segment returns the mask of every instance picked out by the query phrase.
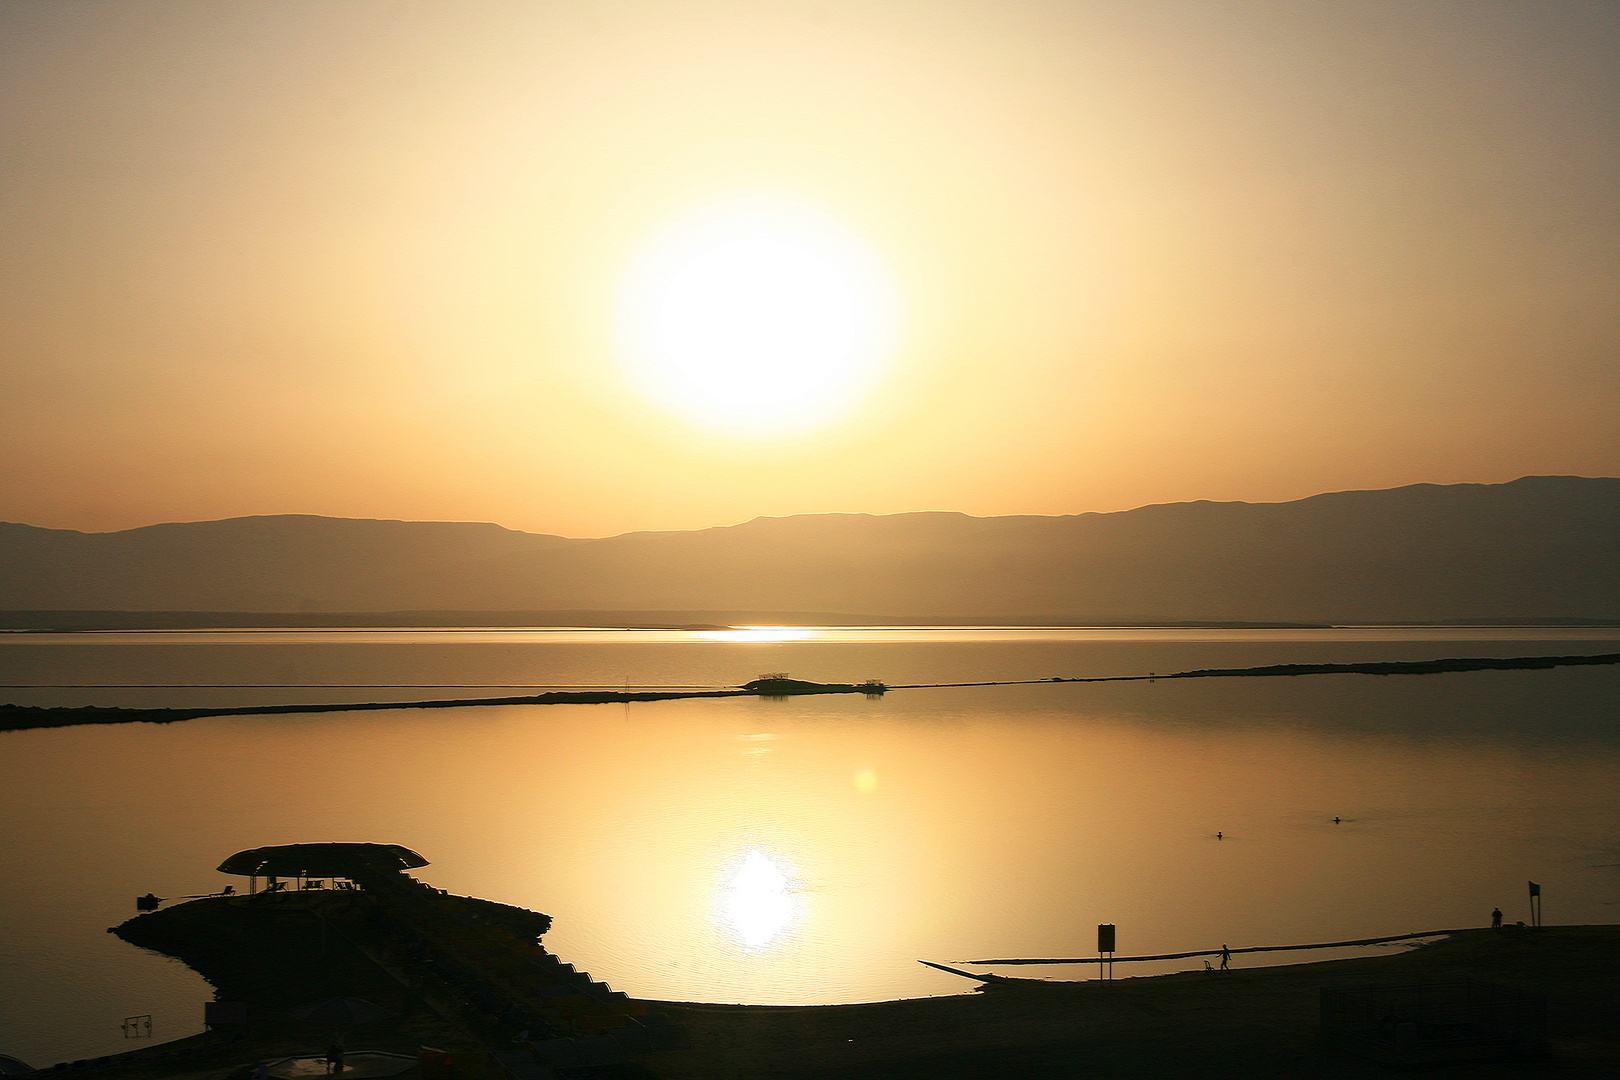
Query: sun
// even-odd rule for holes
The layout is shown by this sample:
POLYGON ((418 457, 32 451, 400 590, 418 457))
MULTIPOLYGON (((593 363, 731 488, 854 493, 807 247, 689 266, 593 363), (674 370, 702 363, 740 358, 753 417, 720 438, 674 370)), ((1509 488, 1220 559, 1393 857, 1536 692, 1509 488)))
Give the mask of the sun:
POLYGON ((729 198, 699 207, 667 227, 642 250, 626 274, 620 305, 620 347, 631 382, 643 396, 701 426, 748 435, 788 435, 833 421, 858 406, 885 373, 893 346, 896 310, 892 280, 876 251, 834 218, 808 206, 774 196, 754 195, 729 198))

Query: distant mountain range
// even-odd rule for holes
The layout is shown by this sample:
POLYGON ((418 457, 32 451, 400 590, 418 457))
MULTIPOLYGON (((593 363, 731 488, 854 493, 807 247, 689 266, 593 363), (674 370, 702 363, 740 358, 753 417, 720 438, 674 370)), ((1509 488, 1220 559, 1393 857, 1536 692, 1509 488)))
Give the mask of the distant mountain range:
POLYGON ((1118 513, 977 518, 955 513, 802 515, 689 532, 639 532, 595 540, 516 532, 491 524, 343 519, 290 515, 162 525, 99 535, 0 523, 0 605, 8 625, 118 624, 89 612, 257 612, 248 622, 346 621, 334 613, 414 612, 402 621, 466 621, 670 623, 813 617, 823 621, 938 621, 1075 623, 1341 623, 1620 620, 1620 478, 1528 477, 1501 485, 1428 485, 1326 494, 1283 504, 1197 502, 1153 505, 1118 513), (76 615, 24 617, 20 612, 80 612, 76 615))

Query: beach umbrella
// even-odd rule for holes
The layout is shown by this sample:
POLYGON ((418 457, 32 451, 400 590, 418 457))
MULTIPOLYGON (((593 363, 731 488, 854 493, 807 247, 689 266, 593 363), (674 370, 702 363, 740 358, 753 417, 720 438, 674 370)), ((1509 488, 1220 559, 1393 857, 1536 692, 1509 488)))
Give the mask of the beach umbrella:
POLYGON ((298 1020, 344 1026, 392 1018, 395 1014, 367 1000, 359 998, 331 998, 309 1002, 291 1009, 288 1014, 298 1020))

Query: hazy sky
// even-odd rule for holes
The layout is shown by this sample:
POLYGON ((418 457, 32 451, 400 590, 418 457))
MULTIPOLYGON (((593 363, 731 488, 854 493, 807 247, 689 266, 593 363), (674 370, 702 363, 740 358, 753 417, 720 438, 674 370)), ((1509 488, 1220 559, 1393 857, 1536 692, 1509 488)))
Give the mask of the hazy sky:
POLYGON ((1416 482, 1498 482, 1533 473, 1620 475, 1620 3, 1282 0, 1082 3, 1015 0, 396 2, 8 0, 0 20, 0 520, 92 530, 263 513, 476 520, 575 536, 727 524, 764 514, 957 510, 974 514, 1069 513, 1198 498, 1268 501, 1416 482), (680 394, 723 397, 755 354, 853 364, 812 415, 734 400, 709 413, 680 394), (638 373, 637 356, 733 351, 734 371, 638 373))

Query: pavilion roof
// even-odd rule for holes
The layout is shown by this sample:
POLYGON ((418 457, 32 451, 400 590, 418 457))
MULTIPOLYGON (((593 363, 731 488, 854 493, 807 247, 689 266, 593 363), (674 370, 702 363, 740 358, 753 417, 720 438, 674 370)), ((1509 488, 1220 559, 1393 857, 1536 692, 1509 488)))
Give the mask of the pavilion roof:
POLYGON ((262 847, 239 852, 226 859, 218 868, 220 872, 244 876, 307 877, 350 877, 370 871, 400 871, 428 865, 428 861, 413 850, 399 845, 364 843, 317 843, 262 847))

